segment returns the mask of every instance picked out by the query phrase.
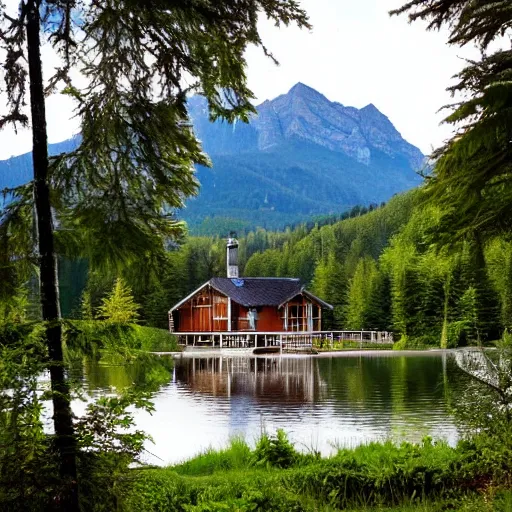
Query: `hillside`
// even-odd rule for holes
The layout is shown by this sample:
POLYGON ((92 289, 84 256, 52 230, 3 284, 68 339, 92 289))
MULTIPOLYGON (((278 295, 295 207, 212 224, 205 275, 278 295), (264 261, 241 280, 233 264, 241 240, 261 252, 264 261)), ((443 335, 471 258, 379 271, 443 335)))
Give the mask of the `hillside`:
MULTIPOLYGON (((262 226, 273 230, 318 215, 342 212, 355 205, 366 205, 386 201, 396 193, 413 188, 422 181, 415 171, 422 167, 424 157, 420 150, 404 140, 388 118, 371 104, 359 110, 330 101, 316 90, 299 83, 287 93, 259 105, 249 124, 241 123, 209 122, 205 99, 198 96, 189 99, 189 111, 196 131, 213 163, 213 168, 198 167, 197 174, 202 187, 199 196, 189 200, 181 215, 197 234, 203 230, 206 216, 208 226, 217 225, 223 232, 230 228, 238 230, 262 226)), ((27 154, 0 162, 0 189, 26 182, 31 176, 31 156, 27 154)), ((76 144, 76 138, 49 146, 51 154, 68 150, 76 144)))

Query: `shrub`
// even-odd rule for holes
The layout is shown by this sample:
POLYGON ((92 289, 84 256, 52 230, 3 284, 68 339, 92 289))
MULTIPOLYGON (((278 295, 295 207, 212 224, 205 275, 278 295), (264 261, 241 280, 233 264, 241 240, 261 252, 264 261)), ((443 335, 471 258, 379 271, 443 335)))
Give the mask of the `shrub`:
POLYGON ((177 342, 176 337, 166 330, 152 327, 148 327, 136 325, 133 325, 134 335, 140 342, 140 349, 147 351, 158 352, 176 352, 181 350, 177 342))
POLYGON ((288 439, 286 434, 282 429, 278 429, 275 436, 270 436, 266 433, 262 435, 256 446, 254 453, 255 464, 261 466, 271 466, 281 468, 289 468, 297 461, 298 455, 293 445, 288 439))
POLYGON ((399 504, 411 498, 417 499, 432 498, 449 495, 456 482, 459 483, 462 457, 457 450, 448 446, 444 443, 433 443, 427 438, 422 445, 414 445, 407 443, 396 446, 390 442, 380 444, 374 443, 351 450, 340 450, 335 457, 291 471, 286 477, 287 484, 301 494, 310 494, 317 499, 334 507, 389 505, 399 504))
POLYGON ((86 354, 93 355, 99 349, 120 352, 133 350, 156 351, 180 351, 176 338, 166 330, 156 328, 140 326, 135 324, 123 324, 97 320, 91 321, 66 321, 66 343, 69 349, 76 349, 86 354))

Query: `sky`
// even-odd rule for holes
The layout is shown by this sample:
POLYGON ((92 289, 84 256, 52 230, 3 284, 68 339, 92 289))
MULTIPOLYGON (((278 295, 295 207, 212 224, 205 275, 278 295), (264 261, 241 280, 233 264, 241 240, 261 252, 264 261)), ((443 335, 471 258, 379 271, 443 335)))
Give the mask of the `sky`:
MULTIPOLYGON (((451 127, 441 124, 444 114, 438 112, 439 108, 453 101, 445 89, 453 82, 451 77, 464 66, 464 59, 477 56, 476 49, 449 47, 446 43, 448 37, 447 32, 427 32, 423 22, 408 23, 406 16, 389 18, 388 11, 401 5, 404 0, 359 0, 355 2, 336 0, 301 0, 300 4, 308 13, 313 27, 312 31, 290 27, 277 28, 267 20, 260 20, 260 29, 263 41, 281 64, 277 66, 258 49, 253 47, 247 50, 248 81, 259 103, 287 92, 295 83, 300 82, 316 89, 332 101, 359 108, 372 103, 389 118, 404 138, 428 154, 451 134, 451 127)), ((48 138, 50 143, 62 141, 78 132, 78 120, 73 117, 72 99, 56 94, 47 99, 48 138)), ((30 130, 22 130, 15 134, 11 128, 0 131, 0 159, 28 152, 32 146, 30 130)), ((45 76, 49 76, 59 61, 47 45, 42 51, 45 76)), ((15 8, 19 0, 6 0, 7 8, 15 8)), ((5 97, 0 94, 0 109, 5 103, 5 97)))

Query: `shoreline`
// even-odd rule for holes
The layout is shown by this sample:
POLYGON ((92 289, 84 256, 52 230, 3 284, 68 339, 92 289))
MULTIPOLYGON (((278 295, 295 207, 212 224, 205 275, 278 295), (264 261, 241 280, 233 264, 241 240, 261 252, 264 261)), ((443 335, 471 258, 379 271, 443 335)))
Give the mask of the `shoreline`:
MULTIPOLYGON (((347 357, 375 355, 394 357, 392 356, 435 355, 458 352, 460 348, 443 349, 442 348, 393 350, 387 349, 368 349, 364 350, 356 349, 324 351, 315 354, 311 353, 295 353, 253 354, 254 348, 217 348, 213 349, 209 348, 204 348, 192 350, 186 350, 178 352, 151 352, 152 354, 160 356, 171 356, 174 358, 185 358, 202 356, 207 357, 236 356, 241 357, 268 358, 283 357, 287 358, 308 357, 316 358, 331 357, 347 357)), ((470 349, 474 350, 479 347, 464 347, 464 349, 470 349)))

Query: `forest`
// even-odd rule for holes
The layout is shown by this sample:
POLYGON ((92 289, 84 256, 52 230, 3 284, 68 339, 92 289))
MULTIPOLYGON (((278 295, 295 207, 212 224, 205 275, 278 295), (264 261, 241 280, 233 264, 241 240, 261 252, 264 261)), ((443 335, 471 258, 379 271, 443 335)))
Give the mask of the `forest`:
MULTIPOLYGON (((248 277, 299 277, 312 292, 335 307, 324 320, 324 329, 346 330, 375 329, 395 332, 399 348, 431 346, 444 348, 488 343, 499 338, 503 330, 510 327, 512 300, 512 244, 505 236, 495 236, 484 243, 476 238, 464 240, 441 248, 435 242, 439 219, 439 207, 429 202, 424 186, 396 196, 385 205, 354 209, 341 221, 335 217, 296 226, 283 231, 255 230, 240 238, 240 273, 248 277)), ((220 237, 189 237, 179 246, 172 247, 161 260, 127 268, 122 271, 122 277, 131 289, 140 308, 140 320, 144 325, 166 328, 169 308, 211 277, 225 275, 225 239, 220 237)), ((62 303, 74 306, 67 310, 70 317, 79 319, 84 308, 96 311, 118 277, 116 273, 96 271, 87 274, 87 264, 65 262, 61 267, 62 303)))

